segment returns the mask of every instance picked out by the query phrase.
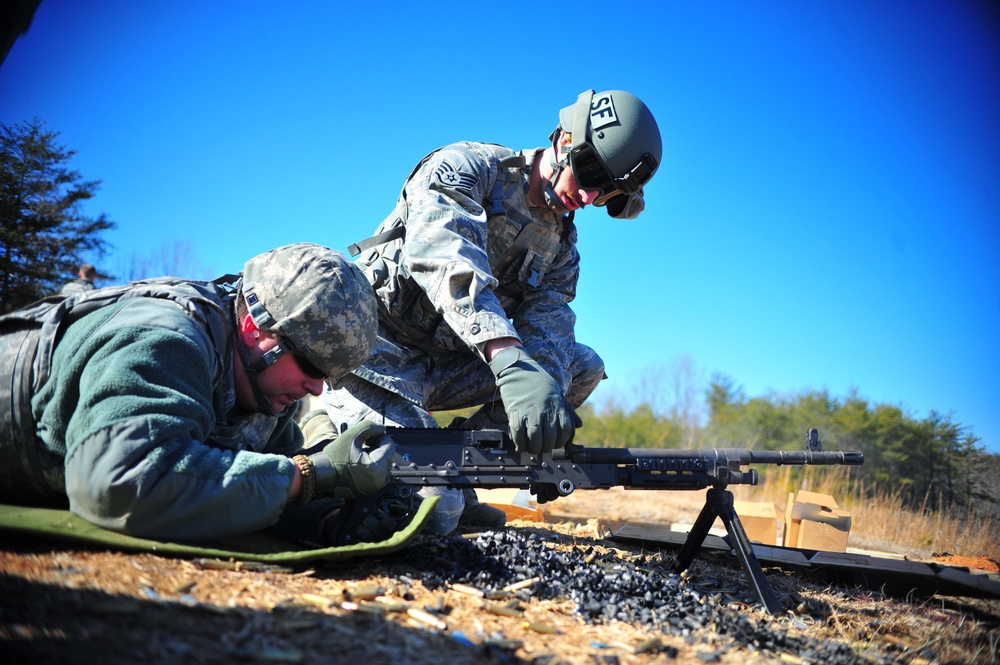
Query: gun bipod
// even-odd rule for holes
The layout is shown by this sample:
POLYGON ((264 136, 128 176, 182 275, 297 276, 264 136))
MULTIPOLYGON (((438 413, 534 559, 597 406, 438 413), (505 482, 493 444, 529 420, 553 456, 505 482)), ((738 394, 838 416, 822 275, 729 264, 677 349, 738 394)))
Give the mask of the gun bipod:
POLYGON ((726 488, 710 487, 706 495, 706 503, 698 517, 685 542, 675 558, 675 568, 678 573, 687 569, 697 554, 716 518, 721 518, 729 535, 729 544, 735 552, 744 570, 748 575, 757 598, 770 614, 780 614, 781 607, 753 550, 752 545, 735 510, 733 493, 726 488))

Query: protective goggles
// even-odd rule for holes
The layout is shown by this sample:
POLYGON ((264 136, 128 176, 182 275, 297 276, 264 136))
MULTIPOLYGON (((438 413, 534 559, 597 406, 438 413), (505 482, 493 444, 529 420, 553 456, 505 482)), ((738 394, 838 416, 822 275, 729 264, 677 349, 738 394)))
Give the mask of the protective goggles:
POLYGON ((569 159, 576 182, 583 189, 600 191, 600 198, 619 192, 630 195, 638 191, 649 181, 656 169, 658 163, 650 153, 645 153, 636 165, 620 178, 615 178, 606 167, 594 148, 587 142, 572 148, 569 154, 569 159))
POLYGON ((289 340, 281 338, 277 346, 264 353, 262 358, 258 363, 261 367, 254 366, 255 371, 261 371, 278 360, 282 356, 287 354, 291 355, 301 371, 312 379, 327 379, 327 373, 317 367, 309 361, 306 357, 296 350, 289 340))
POLYGON ((327 373, 315 366, 307 359, 299 353, 293 351, 293 358, 302 372, 313 379, 327 379, 327 373))

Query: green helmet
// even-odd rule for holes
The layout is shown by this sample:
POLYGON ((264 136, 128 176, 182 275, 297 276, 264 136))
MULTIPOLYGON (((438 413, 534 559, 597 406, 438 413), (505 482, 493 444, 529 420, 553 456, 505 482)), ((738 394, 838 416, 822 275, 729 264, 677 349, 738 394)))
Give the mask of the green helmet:
POLYGON ((373 289, 358 267, 339 252, 316 244, 298 243, 280 247, 250 259, 245 265, 240 286, 255 326, 279 337, 292 348, 279 348, 265 361, 268 366, 286 352, 293 352, 313 365, 315 374, 337 380, 360 366, 369 355, 377 337, 377 305, 373 289))
POLYGON ((572 142, 567 159, 572 167, 577 183, 587 189, 600 189, 604 195, 617 190, 629 196, 637 194, 652 177, 660 163, 662 155, 661 135, 653 115, 642 101, 628 92, 612 90, 599 93, 589 90, 580 94, 576 103, 560 110, 560 123, 553 135, 554 142, 561 130, 572 134, 572 142))

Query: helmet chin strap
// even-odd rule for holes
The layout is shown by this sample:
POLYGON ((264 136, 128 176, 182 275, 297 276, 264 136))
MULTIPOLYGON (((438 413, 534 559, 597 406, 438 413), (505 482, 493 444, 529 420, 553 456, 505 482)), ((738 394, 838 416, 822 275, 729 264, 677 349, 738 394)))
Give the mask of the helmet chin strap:
MULTIPOLYGON (((275 416, 280 414, 275 412, 269 400, 260 388, 258 374, 264 371, 275 359, 263 359, 254 364, 251 360, 249 351, 238 333, 234 342, 242 364, 244 372, 251 389, 260 412, 266 415, 275 416)), ((234 307, 232 319, 234 330, 239 330, 234 307)))
POLYGON ((260 370, 259 363, 255 366, 251 361, 249 351, 238 336, 235 342, 244 370, 244 372, 252 391, 260 412, 273 416, 278 415, 273 409, 269 400, 261 390, 258 379, 258 374, 260 370))
POLYGON ((590 123, 591 100, 594 94, 594 90, 587 90, 580 94, 574 107, 573 126, 568 128, 558 126, 549 137, 552 143, 553 153, 550 163, 553 173, 544 189, 544 198, 548 207, 558 214, 568 215, 568 220, 572 221, 575 211, 570 211, 564 206, 556 195, 554 189, 559 176, 569 163, 569 155, 572 149, 586 142, 590 123), (571 137, 571 145, 560 147, 559 143, 563 132, 568 130, 571 137), (556 162, 556 155, 562 157, 556 162))
POLYGON ((553 188, 553 184, 551 181, 546 183, 543 193, 546 205, 549 209, 558 214, 562 215, 571 214, 571 211, 564 207, 558 197, 555 193, 553 188))
POLYGON ((545 184, 543 191, 543 195, 546 206, 555 213, 561 215, 569 215, 569 219, 572 220, 575 211, 570 211, 564 206, 554 190, 557 181, 561 173, 568 165, 568 154, 557 161, 555 156, 561 153, 558 143, 559 137, 561 133, 561 129, 557 128, 550 137, 552 141, 552 156, 550 160, 550 166, 553 172, 551 176, 545 184))

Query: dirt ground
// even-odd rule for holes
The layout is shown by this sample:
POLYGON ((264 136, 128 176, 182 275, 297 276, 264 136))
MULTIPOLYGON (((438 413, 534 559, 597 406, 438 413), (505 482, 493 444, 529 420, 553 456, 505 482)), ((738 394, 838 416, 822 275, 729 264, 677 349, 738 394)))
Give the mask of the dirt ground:
MULTIPOLYGON (((447 548, 438 540, 422 538, 401 553, 369 560, 286 568, 113 552, 4 534, 0 549, 0 663, 330 663, 508 663, 629 665, 651 663, 1000 663, 1000 601, 938 596, 897 598, 872 590, 820 585, 798 575, 769 568, 767 577, 786 611, 771 617, 755 602, 741 571, 698 561, 680 578, 669 572, 669 582, 694 595, 714 619, 689 629, 662 630, 637 622, 589 623, 570 598, 540 593, 543 581, 529 579, 518 589, 486 593, 474 584, 436 583, 461 564, 442 560, 447 548), (433 578, 426 570, 439 566, 433 578)), ((575 554, 578 561, 601 563, 607 580, 626 571, 669 571, 669 552, 646 551, 609 540, 594 515, 641 521, 691 521, 698 511, 684 494, 682 493, 579 492, 546 507, 547 523, 516 521, 507 526, 511 536, 528 538, 544 551, 575 554)))

